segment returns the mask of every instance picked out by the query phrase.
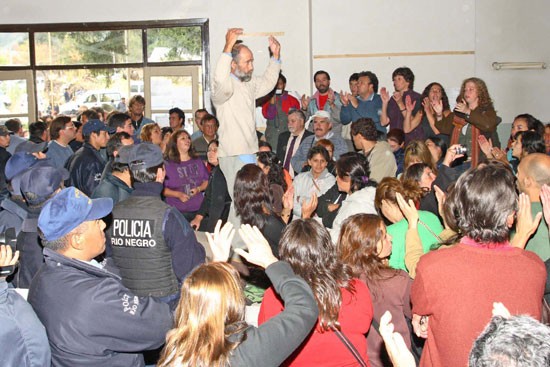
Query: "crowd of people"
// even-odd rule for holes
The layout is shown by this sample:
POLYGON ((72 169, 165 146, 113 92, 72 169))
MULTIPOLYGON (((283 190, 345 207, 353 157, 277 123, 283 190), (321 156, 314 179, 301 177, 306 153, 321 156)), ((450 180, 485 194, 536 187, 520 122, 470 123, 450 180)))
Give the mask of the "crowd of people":
POLYGON ((184 129, 185 112, 176 107, 169 111, 169 126, 163 127, 144 115, 146 100, 140 95, 131 98, 125 111, 106 112, 96 107, 82 112, 76 120, 62 115, 29 124, 29 138, 25 139, 21 122, 13 118, 0 127, 0 227, 6 244, 0 246, 0 356, 8 366, 396 366, 548 366, 550 362, 550 283, 547 272, 550 266, 550 127, 527 113, 518 114, 512 123, 509 142, 501 147, 496 128, 501 122, 483 79, 465 78, 453 108, 442 84, 433 81, 420 94, 414 90, 415 73, 407 67, 399 67, 392 73, 393 91, 380 86, 374 71, 355 72, 349 77, 349 92, 332 90, 329 72, 321 70, 313 75, 316 91, 312 96, 293 96, 281 71, 281 44, 269 36, 270 61, 264 74, 254 77, 253 52, 239 40, 242 28, 228 29, 225 45, 214 72, 211 98, 215 111, 198 110, 193 113, 198 130, 192 134, 184 129), (255 110, 259 109, 268 123, 264 134, 256 129, 255 110))

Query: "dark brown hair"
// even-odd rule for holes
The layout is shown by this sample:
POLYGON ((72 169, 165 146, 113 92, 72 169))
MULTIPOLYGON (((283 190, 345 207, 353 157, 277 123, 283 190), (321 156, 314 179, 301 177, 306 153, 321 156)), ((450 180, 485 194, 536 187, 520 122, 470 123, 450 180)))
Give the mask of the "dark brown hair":
POLYGON ((50 138, 51 140, 55 140, 59 138, 60 134, 60 130, 62 130, 66 127, 64 126, 72 121, 70 116, 62 115, 58 115, 52 122, 49 129, 50 131, 50 138))
POLYGON ((185 134, 187 135, 190 141, 190 146, 188 154, 193 159, 197 157, 192 143, 191 136, 186 130, 181 129, 177 131, 172 134, 167 145, 165 155, 165 159, 174 162, 180 162, 180 154, 179 150, 177 146, 177 141, 180 135, 185 134))
POLYGON ((351 267, 354 276, 358 278, 362 275, 366 277, 366 281, 373 298, 377 296, 371 292, 377 287, 370 287, 370 285, 382 279, 387 279, 397 275, 398 271, 388 267, 378 255, 377 243, 383 239, 383 233, 382 228, 384 225, 382 218, 373 214, 356 214, 347 218, 342 225, 338 242, 340 258, 343 263, 347 264, 351 267))
POLYGON ((286 227, 282 235, 279 245, 280 258, 288 262, 296 274, 304 279, 311 288, 319 309, 319 326, 321 333, 335 328, 340 329, 338 318, 342 302, 341 287, 353 293, 355 290, 350 282, 352 278, 352 272, 350 267, 340 262, 337 253, 337 248, 332 241, 329 233, 323 226, 313 219, 302 220, 298 219, 286 227))
POLYGON ((236 175, 234 187, 234 203, 237 215, 241 218, 241 223, 256 226, 260 229, 264 227, 266 219, 266 215, 271 213, 271 200, 268 181, 267 177, 258 166, 251 164, 247 164, 240 169, 236 175))
POLYGON ((468 171, 461 175, 445 201, 444 216, 449 227, 462 236, 467 236, 479 243, 501 243, 509 239, 508 218, 517 208, 516 178, 508 166, 498 162, 491 161, 468 171))
POLYGON ((423 195, 423 191, 415 181, 407 180, 400 181, 399 179, 391 177, 385 177, 377 186, 375 197, 375 207, 380 211, 383 199, 392 203, 397 204, 396 193, 400 193, 406 201, 411 200, 416 203, 418 202, 423 195))

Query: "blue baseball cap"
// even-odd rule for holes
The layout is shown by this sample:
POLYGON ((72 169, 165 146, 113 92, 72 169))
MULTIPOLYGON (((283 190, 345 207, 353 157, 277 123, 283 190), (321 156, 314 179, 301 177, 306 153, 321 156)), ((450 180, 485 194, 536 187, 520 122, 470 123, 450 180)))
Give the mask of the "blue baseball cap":
POLYGON ((37 205, 41 204, 45 201, 57 190, 62 186, 63 181, 69 179, 69 172, 65 169, 46 165, 44 166, 35 166, 22 173, 18 179, 21 193, 29 205, 37 205))
POLYGON ((73 187, 69 187, 64 189, 47 202, 42 209, 38 219, 38 226, 42 232, 46 240, 50 241, 58 239, 67 234, 84 222, 103 218, 111 212, 113 207, 113 200, 110 198, 105 198, 91 199, 79 190, 73 187))
POLYGON ((91 119, 85 124, 84 125, 82 129, 82 134, 85 136, 89 136, 93 132, 98 133, 101 131, 106 131, 109 133, 114 133, 114 130, 105 124, 105 123, 98 119, 91 119))

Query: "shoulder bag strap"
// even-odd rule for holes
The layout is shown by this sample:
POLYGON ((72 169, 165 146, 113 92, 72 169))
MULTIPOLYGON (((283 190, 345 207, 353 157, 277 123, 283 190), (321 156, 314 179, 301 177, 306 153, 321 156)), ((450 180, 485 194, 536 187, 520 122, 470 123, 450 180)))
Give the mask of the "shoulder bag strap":
POLYGON ((334 327, 332 327, 333 330, 341 341, 352 354, 356 360, 357 360, 361 367, 367 367, 366 363, 361 356, 354 346, 344 334, 340 331, 334 327))

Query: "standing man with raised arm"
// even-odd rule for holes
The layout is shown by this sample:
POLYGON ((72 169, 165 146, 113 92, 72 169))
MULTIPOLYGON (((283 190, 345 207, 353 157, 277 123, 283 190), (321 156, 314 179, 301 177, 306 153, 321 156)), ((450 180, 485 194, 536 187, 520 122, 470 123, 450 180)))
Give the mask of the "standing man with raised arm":
MULTIPOLYGON (((216 67, 213 80, 212 101, 216 109, 220 125, 218 132, 220 145, 218 149, 219 165, 227 181, 229 192, 233 198, 233 189, 236 173, 245 164, 256 162, 255 154, 258 150, 258 141, 255 126, 255 100, 268 94, 276 85, 281 67, 280 62, 280 43, 273 37, 269 36, 269 48, 273 55, 265 72, 261 77, 252 77, 254 57, 252 51, 245 45, 237 41, 238 37, 243 34, 243 30, 239 28, 232 28, 227 31, 225 47, 216 67)), ((229 219, 237 228, 239 223, 232 208, 229 219)))

